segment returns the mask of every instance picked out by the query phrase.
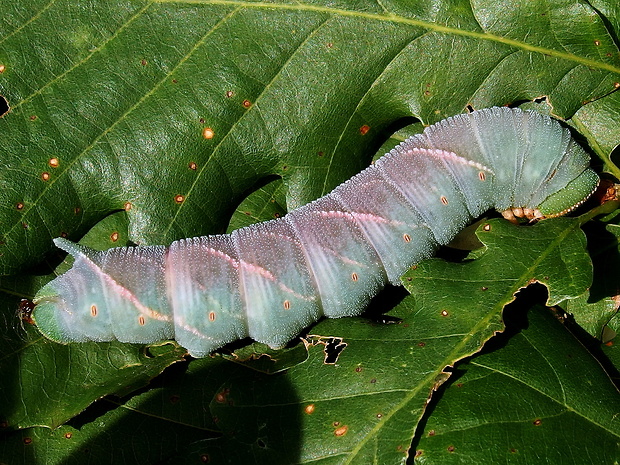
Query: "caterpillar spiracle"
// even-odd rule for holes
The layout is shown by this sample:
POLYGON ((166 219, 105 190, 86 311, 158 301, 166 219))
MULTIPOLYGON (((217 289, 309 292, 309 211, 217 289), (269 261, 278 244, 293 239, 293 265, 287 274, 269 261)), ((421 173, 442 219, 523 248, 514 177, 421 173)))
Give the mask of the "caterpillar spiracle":
POLYGON ((122 247, 98 252, 58 237, 53 242, 76 258, 72 268, 43 287, 35 297, 34 319, 43 335, 57 342, 110 341, 149 343, 174 338, 194 356, 203 357, 229 342, 249 336, 274 348, 281 347, 322 316, 333 318, 358 315, 387 281, 396 284, 409 267, 430 256, 441 245, 448 243, 466 224, 493 207, 507 218, 521 217, 537 219, 562 215, 581 204, 596 188, 599 178, 589 167, 589 156, 557 121, 533 111, 496 107, 451 117, 427 128, 423 133, 407 139, 376 162, 323 197, 274 220, 238 229, 229 235, 217 235, 177 240, 169 246, 122 247))

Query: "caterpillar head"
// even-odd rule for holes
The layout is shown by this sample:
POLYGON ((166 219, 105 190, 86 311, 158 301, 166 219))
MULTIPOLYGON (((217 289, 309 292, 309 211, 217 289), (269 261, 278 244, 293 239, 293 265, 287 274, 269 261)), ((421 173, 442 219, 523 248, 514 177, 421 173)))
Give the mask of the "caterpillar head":
POLYGON ((537 208, 519 207, 511 207, 501 212, 503 217, 512 222, 517 222, 519 218, 524 218, 531 221, 562 216, 572 211, 581 205, 597 190, 600 180, 597 174, 588 167, 579 175, 564 187, 548 196, 537 208))

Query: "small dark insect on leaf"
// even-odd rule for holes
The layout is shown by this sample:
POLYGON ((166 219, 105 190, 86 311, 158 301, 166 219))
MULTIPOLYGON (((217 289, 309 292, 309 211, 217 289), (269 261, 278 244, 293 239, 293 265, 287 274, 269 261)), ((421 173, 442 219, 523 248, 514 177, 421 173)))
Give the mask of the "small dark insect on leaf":
POLYGON ((18 309, 18 315, 22 322, 29 324, 34 324, 34 320, 32 318, 32 312, 35 306, 31 300, 27 299, 21 299, 18 309))

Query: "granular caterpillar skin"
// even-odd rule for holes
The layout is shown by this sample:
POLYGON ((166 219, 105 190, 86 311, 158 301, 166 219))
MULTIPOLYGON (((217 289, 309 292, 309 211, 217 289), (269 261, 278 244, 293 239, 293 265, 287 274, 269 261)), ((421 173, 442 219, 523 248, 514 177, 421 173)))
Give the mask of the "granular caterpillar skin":
MULTIPOLYGON (((357 315, 386 283, 400 284, 400 275, 450 241, 469 222, 493 207, 515 222, 517 217, 536 219, 561 215, 583 202, 598 184, 598 177, 589 167, 589 156, 556 121, 535 112, 506 108, 491 108, 448 118, 413 136, 327 195, 280 218, 236 230, 232 234, 183 239, 164 246, 124 247, 98 252, 61 238, 54 239, 55 244, 75 257, 74 267, 45 286, 36 294, 33 317, 41 332, 52 340, 65 343, 91 340, 148 343, 174 338, 194 356, 203 357, 227 343, 249 336, 274 348, 281 347, 322 316, 333 318, 357 315)), ((174 200, 181 204, 186 198, 179 194, 174 200)))

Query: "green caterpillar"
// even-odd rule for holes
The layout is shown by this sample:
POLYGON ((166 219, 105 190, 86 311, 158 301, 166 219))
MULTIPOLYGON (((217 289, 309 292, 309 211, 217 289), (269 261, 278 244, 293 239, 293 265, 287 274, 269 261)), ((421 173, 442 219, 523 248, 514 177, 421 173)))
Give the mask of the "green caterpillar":
POLYGON ((432 255, 439 246, 448 243, 465 225, 492 207, 509 219, 517 217, 536 219, 563 215, 584 201, 595 189, 600 178, 589 167, 589 157, 558 122, 538 113, 507 108, 491 108, 445 119, 399 145, 373 165, 336 188, 333 192, 276 220, 239 229, 231 234, 177 240, 168 248, 162 246, 119 248, 100 253, 58 237, 54 243, 75 257, 73 268, 44 286, 35 297, 34 320, 44 335, 58 342, 119 340, 124 342, 147 343, 174 338, 194 356, 201 357, 234 340, 249 336, 272 347, 282 347, 305 327, 323 316, 332 318, 357 315, 387 282, 398 284, 400 276, 412 265, 432 255))

